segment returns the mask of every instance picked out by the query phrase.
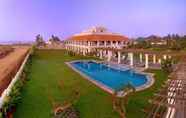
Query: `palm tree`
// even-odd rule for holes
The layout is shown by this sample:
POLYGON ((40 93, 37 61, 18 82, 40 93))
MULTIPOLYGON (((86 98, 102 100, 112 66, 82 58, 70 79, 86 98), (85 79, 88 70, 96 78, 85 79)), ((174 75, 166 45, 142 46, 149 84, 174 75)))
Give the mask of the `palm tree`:
POLYGON ((40 34, 36 36, 36 43, 35 41, 36 45, 37 46, 45 46, 46 44, 42 36, 40 34))
POLYGON ((115 91, 114 92, 112 96, 113 105, 113 109, 117 112, 118 112, 121 118, 126 118, 126 109, 125 107, 128 103, 128 97, 136 91, 134 87, 133 88, 132 84, 128 83, 124 88, 120 89, 119 89, 115 91), (119 98, 118 96, 119 94, 119 98))
POLYGON ((50 39, 48 40, 50 41, 52 45, 57 45, 61 43, 61 41, 59 37, 52 35, 50 39))

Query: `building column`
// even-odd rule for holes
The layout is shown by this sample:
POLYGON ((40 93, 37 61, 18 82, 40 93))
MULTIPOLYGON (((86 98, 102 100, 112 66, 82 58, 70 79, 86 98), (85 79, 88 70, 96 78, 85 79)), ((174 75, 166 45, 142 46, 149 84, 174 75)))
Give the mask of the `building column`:
POLYGON ((100 50, 100 59, 103 59, 103 52, 104 51, 100 50))
POLYGON ((73 46, 73 52, 76 52, 76 48, 77 47, 73 46))
POLYGON ((121 53, 122 52, 118 51, 118 64, 122 63, 121 62, 121 53))
POLYGON ((113 41, 110 41, 110 44, 112 48, 113 46, 113 41))
POLYGON ((163 55, 163 59, 166 60, 167 59, 167 55, 163 55))
POLYGON ((149 68, 149 63, 148 60, 149 62, 148 58, 148 54, 145 54, 145 67, 146 69, 149 68))
POLYGON ((109 49, 108 52, 108 61, 107 59, 108 63, 111 59, 112 53, 109 49))
POLYGON ((81 54, 81 48, 79 46, 79 54, 81 54))
POLYGON ((107 56, 107 52, 108 51, 104 50, 104 58, 108 57, 107 56))
POLYGON ((88 46, 90 47, 91 46, 91 42, 89 40, 88 42, 88 46))
POLYGON ((118 41, 116 41, 116 47, 120 46, 119 45, 118 41))
POLYGON ((108 46, 107 45, 107 42, 105 40, 104 42, 104 47, 108 46))
POLYGON ((76 51, 78 54, 78 47, 76 47, 76 51))
POLYGON ((129 53, 130 59, 130 66, 133 66, 134 62, 133 61, 133 53, 129 53))
POLYGON ((79 54, 81 54, 81 48, 79 46, 78 51, 79 49, 79 54))
POLYGON ((85 57, 86 54, 85 49, 83 49, 83 54, 85 57))
POLYGON ((77 51, 79 55, 79 47, 77 47, 77 51))
POLYGON ((156 55, 154 53, 153 58, 153 64, 156 64, 156 55))
POLYGON ((161 59, 158 59, 158 63, 161 64, 161 59))
POLYGON ((70 50, 72 51, 72 46, 70 46, 69 49, 70 50))
POLYGON ((89 47, 88 50, 89 54, 91 51, 91 49, 89 47))
POLYGON ((144 62, 143 61, 143 56, 141 52, 140 54, 140 63, 144 62))
POLYGON ((97 41, 97 47, 99 47, 100 43, 101 42, 97 41))

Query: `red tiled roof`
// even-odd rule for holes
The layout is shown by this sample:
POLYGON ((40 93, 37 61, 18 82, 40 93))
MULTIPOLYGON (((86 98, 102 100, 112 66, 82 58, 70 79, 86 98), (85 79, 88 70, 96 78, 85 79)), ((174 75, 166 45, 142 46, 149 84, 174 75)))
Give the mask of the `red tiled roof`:
POLYGON ((85 41, 128 41, 129 40, 128 37, 122 36, 123 35, 118 35, 112 34, 114 35, 110 34, 92 34, 88 35, 79 35, 70 37, 69 40, 85 41))

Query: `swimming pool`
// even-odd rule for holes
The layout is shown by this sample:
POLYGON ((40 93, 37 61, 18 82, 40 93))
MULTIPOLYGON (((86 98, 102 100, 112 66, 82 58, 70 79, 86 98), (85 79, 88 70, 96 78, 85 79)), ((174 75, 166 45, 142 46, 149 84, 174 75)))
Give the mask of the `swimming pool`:
POLYGON ((148 82, 148 78, 147 75, 134 72, 134 70, 132 69, 124 69, 114 68, 114 66, 111 66, 113 67, 100 63, 99 63, 92 61, 75 61, 70 63, 70 65, 76 70, 82 74, 86 76, 90 79, 105 86, 110 89, 115 90, 121 89, 129 83, 133 85, 133 86, 137 88, 141 86, 143 86, 148 82))

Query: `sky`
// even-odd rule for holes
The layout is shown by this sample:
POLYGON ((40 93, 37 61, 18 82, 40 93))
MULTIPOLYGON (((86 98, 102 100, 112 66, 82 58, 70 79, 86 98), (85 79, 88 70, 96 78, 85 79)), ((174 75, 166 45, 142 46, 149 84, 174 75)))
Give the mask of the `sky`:
POLYGON ((59 36, 62 40, 76 33, 78 33, 93 26, 103 26, 107 28, 113 32, 120 33, 129 37, 147 36, 152 34, 157 35, 163 36, 169 33, 177 33, 181 35, 186 34, 186 0, 0 0, 0 42, 7 41, 30 41, 35 40, 35 36, 40 33, 46 41, 52 34, 59 36))

